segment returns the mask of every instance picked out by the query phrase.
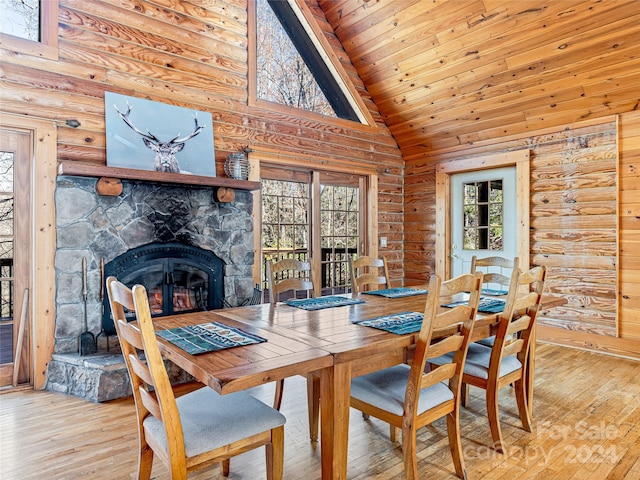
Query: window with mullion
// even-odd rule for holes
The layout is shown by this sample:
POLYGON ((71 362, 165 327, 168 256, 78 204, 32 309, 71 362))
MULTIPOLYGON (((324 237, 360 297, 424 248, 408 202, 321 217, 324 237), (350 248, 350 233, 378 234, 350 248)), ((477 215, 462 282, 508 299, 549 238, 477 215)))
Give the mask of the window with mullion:
POLYGON ((356 175, 348 175, 325 172, 293 172, 289 170, 274 168, 265 168, 262 172, 262 281, 263 289, 267 288, 265 263, 288 258, 311 261, 313 270, 319 272, 316 278, 323 295, 343 293, 349 290, 348 257, 360 254, 359 245, 363 244, 362 220, 363 210, 361 190, 364 179, 356 175), (314 203, 314 183, 319 194, 314 203))

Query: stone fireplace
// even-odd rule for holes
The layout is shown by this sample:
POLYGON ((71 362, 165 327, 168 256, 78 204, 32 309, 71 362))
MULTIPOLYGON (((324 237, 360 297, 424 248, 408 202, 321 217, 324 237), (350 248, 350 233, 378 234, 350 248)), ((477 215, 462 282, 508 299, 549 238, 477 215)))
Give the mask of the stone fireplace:
MULTIPOLYGON (((123 180, 123 192, 118 196, 102 196, 96 193, 96 178, 63 175, 58 177, 55 197, 57 238, 55 262, 55 337, 54 355, 47 372, 47 388, 97 401, 103 401, 129 395, 128 378, 119 349, 117 338, 103 327, 105 298, 103 265, 112 265, 115 259, 125 258, 131 263, 136 255, 126 255, 149 245, 181 245, 204 252, 219 261, 221 278, 214 279, 219 288, 217 304, 205 308, 242 304, 253 296, 253 243, 252 194, 238 189, 233 202, 223 203, 215 201, 214 188, 163 184, 123 180), (91 355, 78 355, 78 340, 85 327, 86 320, 87 329, 98 338, 98 353, 91 355), (82 269, 82 258, 86 258, 86 276, 82 269)), ((184 373, 170 367, 170 375, 179 382, 184 373)))

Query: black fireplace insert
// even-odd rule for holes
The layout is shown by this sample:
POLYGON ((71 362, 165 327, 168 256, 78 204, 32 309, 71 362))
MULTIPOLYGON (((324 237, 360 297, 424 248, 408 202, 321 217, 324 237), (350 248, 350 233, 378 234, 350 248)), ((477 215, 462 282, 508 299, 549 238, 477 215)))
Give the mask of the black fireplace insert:
MULTIPOLYGON (((224 292, 223 281, 223 270, 224 262, 211 251, 188 245, 177 243, 155 243, 132 249, 104 265, 104 279, 113 276, 126 285, 142 284, 146 287, 152 316, 162 316, 178 313, 218 309, 223 307, 224 292)), ((116 334, 108 299, 106 295, 103 300, 102 330, 108 336, 116 334)))

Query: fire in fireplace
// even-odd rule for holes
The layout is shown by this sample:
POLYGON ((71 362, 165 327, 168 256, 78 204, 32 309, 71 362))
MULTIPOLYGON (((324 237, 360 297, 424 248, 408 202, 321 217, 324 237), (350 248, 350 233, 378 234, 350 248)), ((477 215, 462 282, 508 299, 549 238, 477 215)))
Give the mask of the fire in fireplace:
MULTIPOLYGON (((113 275, 126 285, 143 284, 147 289, 152 316, 162 316, 171 314, 222 308, 224 295, 223 278, 223 261, 212 252, 193 246, 176 243, 155 243, 135 248, 115 258, 104 265, 104 278, 113 275)), ((103 309, 102 328, 105 335, 110 336, 116 333, 107 298, 103 298, 103 309)))

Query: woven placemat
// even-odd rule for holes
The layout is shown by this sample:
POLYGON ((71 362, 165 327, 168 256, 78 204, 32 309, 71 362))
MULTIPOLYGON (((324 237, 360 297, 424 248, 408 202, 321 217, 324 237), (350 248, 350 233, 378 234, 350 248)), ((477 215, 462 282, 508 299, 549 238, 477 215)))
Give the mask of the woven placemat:
POLYGON ((332 296, 326 296, 324 297, 301 299, 291 299, 284 302, 288 305, 307 310, 316 310, 341 306, 364 303, 363 300, 347 298, 348 297, 332 296))
POLYGON ((193 355, 240 346, 266 342, 267 339, 261 337, 247 332, 237 327, 230 327, 218 322, 209 322, 211 323, 162 330, 158 331, 157 335, 193 355))
POLYGON ((392 288, 376 290, 361 292, 366 294, 383 296, 389 298, 398 298, 417 295, 423 294, 427 294, 428 290, 423 289, 419 289, 404 287, 399 287, 395 288, 392 288))
POLYGON ((407 311, 399 313, 377 317, 372 319, 362 320, 353 323, 363 326, 371 327, 397 334, 405 334, 418 332, 421 328, 423 320, 423 313, 407 311))

